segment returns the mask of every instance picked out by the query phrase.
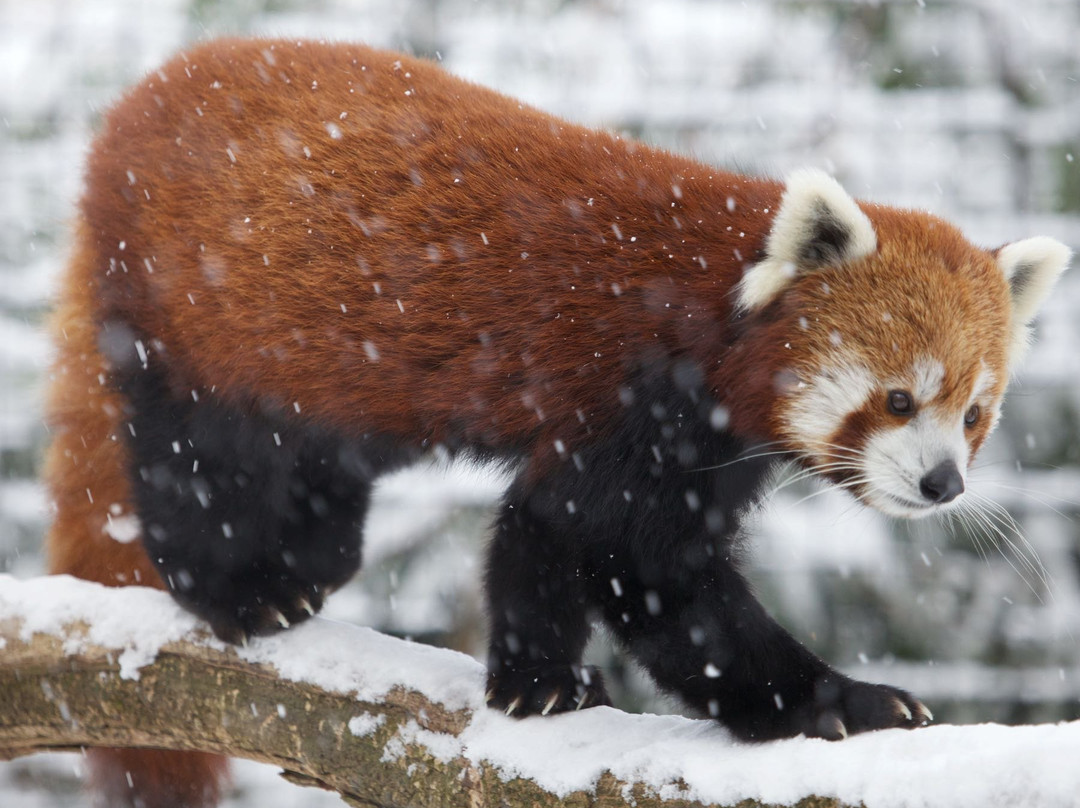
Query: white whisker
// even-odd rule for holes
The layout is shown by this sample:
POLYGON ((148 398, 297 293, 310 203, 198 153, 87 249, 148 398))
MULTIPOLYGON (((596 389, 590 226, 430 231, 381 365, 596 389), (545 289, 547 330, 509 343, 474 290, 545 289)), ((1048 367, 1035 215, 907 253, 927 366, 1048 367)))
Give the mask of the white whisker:
POLYGON ((760 451, 772 446, 781 446, 781 442, 768 442, 770 443, 757 444, 741 453, 731 460, 717 464, 687 469, 686 472, 695 472, 708 471, 726 468, 739 463, 767 457, 791 456, 792 452, 788 449, 779 449, 767 451, 760 451))
POLYGON ((973 497, 986 508, 983 512, 989 525, 993 527, 993 532, 1004 542, 1024 568, 1034 575, 1047 591, 1051 589, 1051 576, 1039 557, 1036 549, 1023 534, 1015 521, 1002 506, 977 493, 973 497), (1010 539, 1008 533, 1015 534, 1017 541, 1010 539))
POLYGON ((989 485, 1026 496, 1033 501, 1051 510, 1056 514, 1070 521, 1074 521, 1072 517, 1052 505, 1051 500, 1066 506, 1080 507, 1080 500, 1075 500, 994 480, 980 479, 979 485, 989 485))
MULTIPOLYGON (((981 531, 984 537, 992 540, 1001 557, 1026 585, 1039 602, 1043 602, 1043 597, 1035 583, 1052 598, 1052 579, 1036 550, 1022 534, 1017 524, 1002 506, 975 492, 969 492, 970 500, 960 502, 960 509, 981 531), (1008 533, 1013 533, 1018 541, 1010 538, 1008 533)), ((979 532, 972 531, 973 538, 979 542, 979 532)))

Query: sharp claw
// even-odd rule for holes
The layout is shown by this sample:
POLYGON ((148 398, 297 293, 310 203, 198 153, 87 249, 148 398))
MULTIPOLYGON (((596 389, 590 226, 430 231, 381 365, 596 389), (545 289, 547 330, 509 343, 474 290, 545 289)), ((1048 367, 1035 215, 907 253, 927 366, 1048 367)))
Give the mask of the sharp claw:
POLYGON ((493 687, 492 689, 488 689, 485 693, 485 704, 490 704, 494 700, 495 696, 495 691, 493 687))
POLYGON ((285 616, 277 609, 272 608, 269 610, 269 614, 282 628, 289 628, 291 624, 285 616))
POLYGON ((310 602, 307 598, 301 597, 297 600, 297 605, 305 612, 310 616, 315 616, 315 611, 310 602))
POLYGON ((930 709, 923 704, 919 702, 919 707, 921 712, 924 717, 924 723, 929 723, 934 721, 934 717, 930 709))
POLYGON ((834 741, 847 739, 848 732, 843 722, 837 714, 833 713, 826 713, 819 716, 816 722, 816 732, 817 736, 827 740, 834 741))
POLYGON ((549 714, 558 701, 560 693, 556 692, 549 698, 541 712, 541 715, 545 716, 549 714))
POLYGON ((909 707, 901 701, 897 700, 900 709, 900 713, 904 718, 905 720, 909 722, 913 720, 913 716, 911 711, 909 707))
POLYGON ((515 711, 519 708, 522 700, 520 696, 511 701, 506 709, 505 714, 508 716, 512 716, 515 711))
POLYGON ((581 696, 576 705, 574 710, 580 710, 585 707, 587 702, 589 701, 590 695, 590 691, 585 691, 581 696))

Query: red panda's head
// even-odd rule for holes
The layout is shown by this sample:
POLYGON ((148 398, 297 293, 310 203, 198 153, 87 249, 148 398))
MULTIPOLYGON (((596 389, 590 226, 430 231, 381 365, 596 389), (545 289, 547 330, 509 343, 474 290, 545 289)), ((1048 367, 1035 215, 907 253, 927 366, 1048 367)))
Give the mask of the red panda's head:
POLYGON ((1068 248, 1050 238, 1031 238, 989 252, 971 245, 953 226, 928 214, 858 204, 821 171, 804 170, 790 177, 766 241, 764 259, 747 269, 736 291, 738 307, 748 315, 760 314, 773 345, 771 432, 806 464, 886 514, 909 517, 924 515, 954 503, 964 491, 967 468, 996 422, 1008 378, 1027 346, 1030 320, 1071 257, 1068 248))

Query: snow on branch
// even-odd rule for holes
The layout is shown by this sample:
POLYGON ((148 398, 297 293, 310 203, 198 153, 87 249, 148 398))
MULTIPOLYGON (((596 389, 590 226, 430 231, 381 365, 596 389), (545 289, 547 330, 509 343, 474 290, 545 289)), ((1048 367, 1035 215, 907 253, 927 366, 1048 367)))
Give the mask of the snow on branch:
POLYGON ((930 804, 946 806, 1069 805, 1080 790, 1080 723, 1032 727, 948 727, 875 733, 835 744, 807 738, 756 746, 737 744, 715 723, 674 717, 628 715, 610 708, 516 722, 482 706, 484 671, 473 659, 320 618, 240 650, 220 643, 162 592, 139 588, 110 589, 61 576, 22 581, 0 575, 0 760, 42 751, 105 745, 207 750, 277 765, 291 781, 335 790, 350 804, 368 806, 615 806, 798 805, 808 808, 835 808, 862 803, 869 808, 930 804))

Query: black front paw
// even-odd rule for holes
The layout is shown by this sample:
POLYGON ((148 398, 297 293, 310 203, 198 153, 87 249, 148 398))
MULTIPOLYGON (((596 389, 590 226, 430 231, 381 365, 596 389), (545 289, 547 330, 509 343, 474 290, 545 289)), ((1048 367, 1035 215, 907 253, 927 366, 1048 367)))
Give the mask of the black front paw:
POLYGON ((324 588, 283 571, 264 571, 256 568, 231 577, 209 576, 202 581, 170 579, 170 587, 180 603, 208 622, 217 637, 226 642, 243 645, 250 637, 272 634, 308 619, 321 609, 326 592, 324 588))
POLYGON ((572 711, 611 703, 605 689, 600 671, 594 666, 564 665, 535 666, 519 669, 505 668, 497 672, 489 673, 486 698, 488 706, 504 711, 508 715, 519 717, 572 711))
POLYGON ((898 728, 911 729, 929 724, 934 719, 931 711, 906 691, 886 685, 874 684, 854 680, 834 673, 820 679, 815 686, 813 702, 805 706, 801 732, 810 737, 818 737, 830 740, 840 740, 850 735, 879 729, 898 728))
POLYGON ((812 688, 790 688, 773 692, 767 704, 759 696, 721 710, 720 718, 741 740, 766 741, 802 735, 830 740, 842 740, 850 735, 879 729, 898 728, 911 729, 926 725, 934 719, 929 709, 905 691, 889 686, 860 682, 835 672, 829 672, 815 681, 812 688))

